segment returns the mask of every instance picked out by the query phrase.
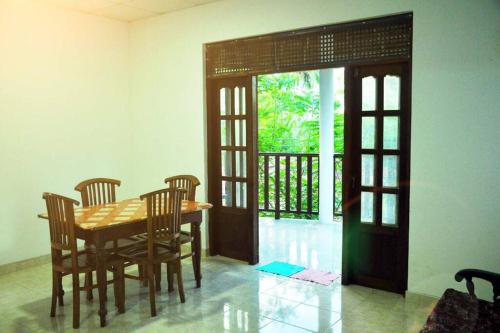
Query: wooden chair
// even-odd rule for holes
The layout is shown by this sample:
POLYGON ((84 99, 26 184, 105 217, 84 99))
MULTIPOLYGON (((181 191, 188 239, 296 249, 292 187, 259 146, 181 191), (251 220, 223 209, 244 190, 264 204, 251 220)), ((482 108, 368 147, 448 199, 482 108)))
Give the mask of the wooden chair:
POLYGON ((116 187, 121 185, 121 181, 113 179, 103 178, 93 178, 95 179, 90 179, 80 182, 75 188, 75 190, 81 193, 82 202, 82 206, 85 207, 105 204, 115 202, 116 200, 116 187))
POLYGON ((162 263, 166 263, 171 275, 175 269, 177 276, 179 295, 182 303, 185 303, 185 298, 183 286, 181 261, 180 260, 180 230, 181 220, 182 198, 186 190, 178 189, 165 189, 142 195, 140 198, 146 200, 147 212, 147 242, 118 252, 125 260, 147 268, 144 279, 148 280, 151 311, 151 316, 156 316, 155 294, 156 290, 155 285, 155 276, 158 268, 162 263))
MULTIPOLYGON (((73 205, 79 205, 78 201, 51 193, 44 193, 43 198, 46 202, 49 224, 53 276, 51 310, 50 314, 53 318, 56 313, 56 304, 59 299, 59 306, 63 306, 62 292, 61 294, 62 277, 66 275, 72 275, 73 283, 73 328, 79 328, 80 304, 80 291, 87 291, 97 287, 97 285, 86 285, 80 288, 79 273, 91 273, 95 268, 92 258, 87 258, 87 251, 77 251, 77 243, 75 233, 75 218, 73 205)), ((118 308, 120 313, 124 313, 124 275, 123 260, 117 256, 108 257, 108 266, 113 272, 113 280, 107 282, 114 284, 115 298, 115 304, 118 308)))
MULTIPOLYGON (((195 201, 196 191, 196 187, 200 185, 198 178, 192 175, 179 175, 166 178, 165 181, 167 188, 178 188, 185 189, 186 191, 183 196, 183 200, 195 201)), ((180 239, 181 245, 191 243, 190 252, 181 254, 181 259, 192 258, 193 270, 195 276, 197 281, 201 279, 197 276, 199 276, 200 272, 198 272, 195 260, 200 258, 195 258, 195 247, 192 227, 191 232, 181 231, 181 235, 180 239)), ((171 291, 173 290, 172 285, 170 279, 168 285, 168 290, 171 291)), ((199 287, 198 282, 197 283, 197 287, 199 287)), ((170 274, 166 274, 170 276, 170 274)))
MULTIPOLYGON (((120 186, 121 182, 120 180, 105 178, 96 178, 83 181, 76 185, 75 190, 81 193, 82 206, 85 207, 100 205, 116 202, 116 187, 120 186)), ((105 245, 105 249, 110 253, 115 253, 118 249, 133 245, 136 241, 133 239, 121 239, 105 245)), ((93 285, 93 279, 92 272, 86 273, 85 282, 86 285, 93 285)), ((95 254, 95 250, 93 246, 85 242, 85 247, 89 254, 95 254)), ((87 299, 89 300, 93 299, 92 290, 88 290, 87 299)))
POLYGON ((195 201, 196 187, 200 185, 198 178, 192 175, 179 175, 175 176, 169 177, 165 179, 165 183, 167 184, 167 188, 178 188, 185 189, 186 191, 183 197, 183 200, 195 201))
MULTIPOLYGON (((200 185, 198 178, 192 175, 177 175, 165 179, 165 183, 167 184, 167 188, 178 188, 186 190, 183 195, 182 200, 195 201, 196 187, 200 185)), ((181 260, 192 257, 193 271, 197 281, 200 281, 200 272, 198 272, 195 260, 195 247, 192 229, 191 232, 181 230, 180 235, 180 241, 181 245, 191 243, 190 251, 187 253, 181 253, 181 260)), ((156 289, 160 291, 161 274, 161 270, 157 267, 156 274, 156 289)), ((140 241, 145 241, 147 238, 147 234, 142 234, 134 237, 135 240, 140 241)), ((168 291, 173 291, 173 285, 170 278, 168 281, 168 291)), ((168 273, 167 276, 171 277, 173 275, 168 273)), ((127 277, 135 278, 128 275, 125 276, 127 277)), ((199 283, 197 282, 197 287, 199 287, 199 283)))

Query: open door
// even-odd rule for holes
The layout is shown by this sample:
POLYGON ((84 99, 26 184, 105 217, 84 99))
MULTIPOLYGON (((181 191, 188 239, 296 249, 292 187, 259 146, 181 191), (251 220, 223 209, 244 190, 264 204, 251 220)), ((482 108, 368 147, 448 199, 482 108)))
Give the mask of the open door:
POLYGON ((222 78, 207 80, 208 104, 208 164, 209 186, 209 201, 215 206, 210 210, 209 224, 210 255, 221 255, 255 264, 258 260, 258 236, 257 215, 255 162, 256 156, 256 143, 255 122, 256 116, 255 79, 250 76, 232 78, 222 78))
POLYGON ((350 67, 348 71, 349 106, 346 116, 346 146, 344 170, 344 199, 346 252, 347 270, 344 265, 345 278, 343 283, 355 283, 371 287, 402 293, 407 289, 409 192, 410 128, 410 110, 409 67, 408 63, 350 67))

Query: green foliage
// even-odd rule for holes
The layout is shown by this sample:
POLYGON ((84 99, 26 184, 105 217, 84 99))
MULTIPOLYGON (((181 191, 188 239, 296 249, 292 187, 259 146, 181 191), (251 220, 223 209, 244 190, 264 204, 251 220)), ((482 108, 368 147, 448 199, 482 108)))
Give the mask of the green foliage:
MULTIPOLYGON (((319 116, 320 104, 319 81, 319 71, 311 71, 307 72, 301 72, 283 73, 258 76, 258 147, 260 152, 312 153, 319 153, 319 116)), ((334 102, 334 149, 336 153, 343 153, 343 140, 344 116, 339 99, 334 102)))
POLYGON ((311 153, 319 153, 319 72, 300 72, 266 75, 258 76, 258 105, 259 151, 266 152, 311 153))

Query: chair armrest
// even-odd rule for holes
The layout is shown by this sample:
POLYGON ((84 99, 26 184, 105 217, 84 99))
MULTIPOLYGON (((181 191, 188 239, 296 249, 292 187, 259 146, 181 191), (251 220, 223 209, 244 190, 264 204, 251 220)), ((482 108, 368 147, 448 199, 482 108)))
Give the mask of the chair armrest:
POLYGON ((500 274, 495 273, 482 270, 474 269, 464 269, 456 273, 455 278, 456 282, 461 282, 464 278, 466 281, 466 286, 468 291, 470 295, 475 296, 474 289, 474 285, 471 278, 477 278, 485 280, 491 283, 493 287, 493 301, 496 305, 500 305, 500 274))

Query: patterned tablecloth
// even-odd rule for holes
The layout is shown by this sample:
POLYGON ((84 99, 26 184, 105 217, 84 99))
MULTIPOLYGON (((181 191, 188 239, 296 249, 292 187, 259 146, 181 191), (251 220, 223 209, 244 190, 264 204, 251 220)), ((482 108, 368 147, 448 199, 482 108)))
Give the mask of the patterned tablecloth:
MULTIPOLYGON (((108 204, 75 209, 75 224, 76 224, 83 229, 92 230, 104 228, 111 225, 137 222, 146 219, 147 215, 146 210, 146 202, 139 199, 130 199, 108 204)), ((183 214, 202 210, 212 208, 212 204, 192 201, 182 201, 182 212, 183 214)), ((41 218, 47 219, 48 217, 46 213, 38 215, 41 218)))

